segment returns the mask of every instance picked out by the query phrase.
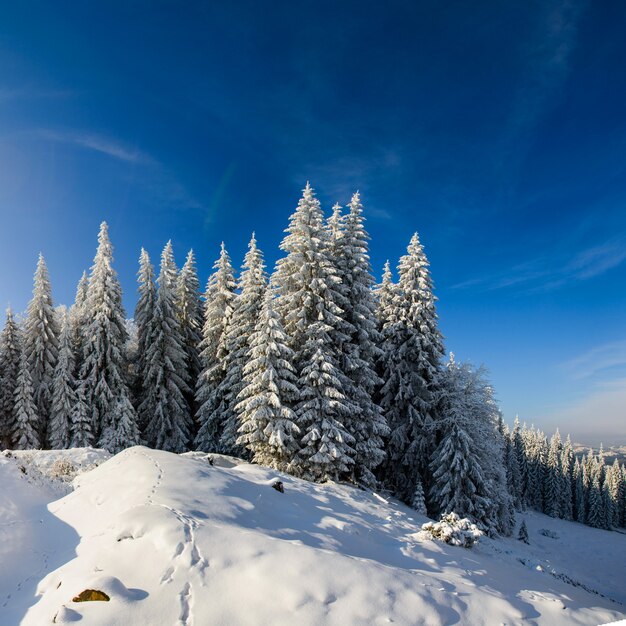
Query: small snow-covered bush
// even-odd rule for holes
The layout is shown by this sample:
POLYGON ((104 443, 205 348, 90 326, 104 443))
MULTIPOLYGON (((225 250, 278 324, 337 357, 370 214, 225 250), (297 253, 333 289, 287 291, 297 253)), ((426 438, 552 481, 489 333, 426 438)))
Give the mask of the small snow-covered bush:
POLYGON ((540 529, 538 533, 546 537, 554 539, 558 539, 559 535, 555 532, 547 529, 540 529))
POLYGON ((70 460, 66 458, 59 458, 53 462, 48 473, 51 478, 66 481, 66 482, 70 481, 75 477, 77 470, 70 460))
POLYGON ((422 525, 420 535, 439 540, 452 545, 461 546, 467 548, 471 548, 479 539, 484 533, 474 524, 468 518, 460 518, 456 513, 452 512, 442 516, 440 522, 429 522, 422 525))

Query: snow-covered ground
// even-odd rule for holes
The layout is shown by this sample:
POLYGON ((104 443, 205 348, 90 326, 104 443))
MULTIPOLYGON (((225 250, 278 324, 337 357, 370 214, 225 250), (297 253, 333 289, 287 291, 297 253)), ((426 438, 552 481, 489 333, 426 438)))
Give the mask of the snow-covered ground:
POLYGON ((417 532, 426 519, 393 500, 343 485, 316 485, 226 457, 213 456, 214 466, 201 454, 177 455, 135 446, 106 461, 106 452, 90 450, 26 453, 0 458, 0 624, 42 625, 78 621, 87 625, 324 624, 600 624, 623 618, 626 608, 626 535, 552 519, 536 513, 525 514, 531 545, 512 539, 486 539, 471 550, 418 539, 417 532), (98 589, 110 595, 110 602, 72 602, 72 598, 85 589, 98 589), (69 459, 80 473, 67 496, 68 464, 54 464, 59 455, 69 459), (271 487, 277 478, 284 483, 284 494, 271 487), (66 480, 46 478, 51 473, 59 475, 66 480))

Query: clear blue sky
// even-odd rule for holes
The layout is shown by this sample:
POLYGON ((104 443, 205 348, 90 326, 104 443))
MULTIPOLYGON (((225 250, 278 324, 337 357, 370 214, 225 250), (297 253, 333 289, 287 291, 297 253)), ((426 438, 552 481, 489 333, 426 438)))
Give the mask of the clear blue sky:
POLYGON ((239 266, 252 229, 273 266, 283 230, 306 181, 310 180, 327 210, 336 200, 345 205, 356 188, 361 191, 372 239, 372 261, 378 276, 387 257, 395 264, 416 229, 427 249, 437 290, 442 329, 457 358, 487 364, 508 422, 516 416, 550 430, 557 424, 586 442, 626 443, 626 4, 620 1, 438 2, 175 2, 3 2, 0 20, 0 301, 22 311, 28 300, 38 251, 47 257, 57 303, 70 303, 81 271, 91 265, 99 221, 108 220, 129 314, 135 303, 135 275, 140 247, 145 245, 155 261, 170 237, 181 264, 189 247, 197 251, 201 280, 206 280, 222 239, 239 266))

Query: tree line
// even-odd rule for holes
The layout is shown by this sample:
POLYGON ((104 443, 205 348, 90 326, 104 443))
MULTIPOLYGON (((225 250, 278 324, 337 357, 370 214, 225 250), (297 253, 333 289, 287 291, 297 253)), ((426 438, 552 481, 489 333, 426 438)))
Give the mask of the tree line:
POLYGON ((471 518, 488 533, 512 533, 515 507, 533 506, 562 517, 593 523, 598 497, 607 511, 604 485, 617 484, 610 525, 623 524, 624 470, 578 470, 561 445, 554 454, 541 448, 535 430, 506 429, 484 370, 467 363, 444 362, 444 344, 439 328, 429 262, 416 232, 398 263, 396 281, 387 262, 380 285, 375 284, 369 260, 369 239, 358 192, 345 210, 337 204, 327 219, 312 188, 307 183, 280 247, 283 253, 270 277, 254 235, 237 276, 224 244, 202 295, 193 250, 179 271, 170 242, 162 252, 158 276, 145 249, 141 251, 138 275, 139 295, 133 319, 127 321, 106 222, 101 225, 97 251, 90 272, 80 279, 72 306, 54 308, 46 263, 40 254, 35 274, 33 296, 22 321, 9 312, 0 339, 0 436, 6 448, 62 448, 96 445, 114 452, 139 443, 174 452, 193 450, 236 455, 312 481, 344 480, 370 487, 381 485, 415 509, 432 516, 452 511, 471 518), (563 492, 560 480, 572 486, 572 515, 549 495, 563 492), (578 518, 578 477, 583 475, 584 514, 578 518))

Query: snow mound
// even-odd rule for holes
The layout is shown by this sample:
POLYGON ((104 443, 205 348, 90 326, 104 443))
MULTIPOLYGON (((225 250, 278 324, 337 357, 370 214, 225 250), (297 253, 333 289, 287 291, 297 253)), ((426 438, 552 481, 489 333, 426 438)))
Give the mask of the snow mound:
MULTIPOLYGON (((471 551, 416 537, 426 518, 388 498, 343 485, 309 483, 268 469, 213 455, 213 466, 204 455, 179 455, 134 446, 74 479, 75 491, 48 505, 47 516, 28 540, 37 539, 46 546, 48 562, 18 589, 11 577, 0 578, 0 623, 30 626, 79 621, 88 625, 171 624, 186 626, 209 624, 427 624, 596 624, 621 618, 622 605, 521 564, 506 540, 486 540, 471 551), (75 602, 71 599, 86 589, 102 590, 111 601, 75 602), (284 494, 271 487, 278 479, 284 484, 284 494)), ((609 570, 620 558, 607 552, 604 564, 609 570)))
POLYGON ((1 453, 3 457, 16 464, 28 482, 46 487, 55 490, 60 493, 69 493, 72 489, 71 484, 77 475, 94 468, 112 456, 105 450, 88 447, 59 450, 6 450, 1 453))

